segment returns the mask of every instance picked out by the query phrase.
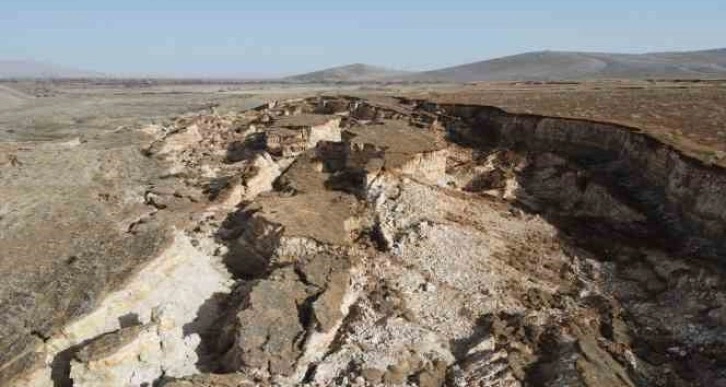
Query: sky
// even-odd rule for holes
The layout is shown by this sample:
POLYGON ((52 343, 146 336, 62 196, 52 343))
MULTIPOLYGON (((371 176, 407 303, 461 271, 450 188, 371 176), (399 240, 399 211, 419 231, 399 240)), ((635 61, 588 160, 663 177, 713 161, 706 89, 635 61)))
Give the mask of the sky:
POLYGON ((364 63, 404 70, 427 70, 529 51, 554 50, 639 53, 652 51, 691 50, 726 47, 726 0, 539 0, 448 0, 438 1, 416 0, 257 0, 0 0, 0 59, 31 59, 113 75, 236 77, 258 77, 294 74, 352 63, 364 63))

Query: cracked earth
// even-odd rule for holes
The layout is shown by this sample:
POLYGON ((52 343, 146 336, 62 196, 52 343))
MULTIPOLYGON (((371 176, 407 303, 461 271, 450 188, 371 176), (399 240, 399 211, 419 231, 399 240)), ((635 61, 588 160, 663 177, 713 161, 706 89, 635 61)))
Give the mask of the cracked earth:
MULTIPOLYGON (((74 168, 68 147, 101 159, 99 170, 84 172, 97 193, 94 200, 114 209, 108 214, 91 205, 79 217, 108 217, 104 231, 90 226, 87 232, 114 236, 105 246, 90 246, 85 254, 69 255, 47 287, 68 291, 24 292, 6 283, 2 300, 19 306, 3 312, 2 383, 20 386, 109 386, 113 385, 214 386, 271 385, 350 386, 726 386, 726 296, 723 260, 726 255, 726 171, 689 157, 635 129, 590 121, 512 114, 492 107, 438 104, 401 98, 316 97, 273 102, 239 113, 191 115, 133 132, 143 145, 126 144, 110 152, 75 143, 52 144, 37 152, 56 152, 74 168), (139 186, 117 186, 115 173, 138 177, 139 186), (93 263, 92 251, 108 256, 106 266, 93 263)), ((23 153, 5 166, 4 179, 17 181, 19 191, 23 153)), ((11 251, 19 256, 42 254, 41 246, 24 245, 11 251)), ((13 225, 13 212, 5 208, 0 222, 13 225)))

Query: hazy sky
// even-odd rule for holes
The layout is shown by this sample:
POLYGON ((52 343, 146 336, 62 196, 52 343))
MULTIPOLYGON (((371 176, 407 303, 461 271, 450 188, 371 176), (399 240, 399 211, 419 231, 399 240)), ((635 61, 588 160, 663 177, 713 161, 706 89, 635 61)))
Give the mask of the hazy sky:
POLYGON ((358 62, 412 70, 430 69, 534 50, 569 50, 635 52, 713 48, 726 46, 726 0, 538 0, 447 0, 441 1, 407 0, 236 0, 0 0, 0 59, 37 59, 62 65, 121 75, 220 76, 281 75, 358 62))

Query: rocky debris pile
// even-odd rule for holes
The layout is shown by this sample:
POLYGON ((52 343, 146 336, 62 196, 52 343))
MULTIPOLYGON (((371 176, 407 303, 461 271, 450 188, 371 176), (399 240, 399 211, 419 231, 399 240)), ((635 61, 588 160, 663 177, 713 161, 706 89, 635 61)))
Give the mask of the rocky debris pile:
MULTIPOLYGON (((722 310, 726 295, 723 268, 706 259, 720 241, 708 239, 718 231, 721 209, 709 197, 718 188, 712 185, 694 219, 668 215, 677 204, 672 194, 642 197, 603 177, 631 161, 596 149, 611 147, 564 125, 561 136, 554 125, 527 127, 524 120, 482 107, 438 106, 418 101, 368 100, 345 97, 317 97, 268 104, 247 112, 180 119, 171 128, 153 127, 147 130, 157 137, 143 151, 168 163, 171 189, 160 182, 145 194, 146 203, 160 213, 188 210, 188 222, 164 257, 143 269, 125 289, 109 296, 96 313, 66 328, 63 338, 51 338, 50 359, 56 359, 54 380, 79 385, 236 386, 240 385, 595 386, 726 385, 726 335, 722 310), (688 258, 667 239, 708 221, 709 226, 697 237, 713 249, 688 258), (551 147, 536 143, 544 130, 551 147), (575 149, 587 143, 587 153, 575 149)), ((620 142, 641 135, 612 127, 620 142)), ((726 173, 714 169, 701 171, 721 182, 726 173)), ((663 175, 657 170, 627 170, 631 174, 663 175)), ((25 384, 43 385, 48 379, 24 379, 25 384)), ((681 168, 696 168, 682 160, 681 168)))

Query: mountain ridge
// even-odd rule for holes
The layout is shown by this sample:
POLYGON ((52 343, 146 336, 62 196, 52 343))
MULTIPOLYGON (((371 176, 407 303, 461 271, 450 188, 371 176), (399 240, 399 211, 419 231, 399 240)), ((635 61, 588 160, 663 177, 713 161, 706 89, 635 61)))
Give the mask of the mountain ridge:
POLYGON ((564 51, 534 51, 417 73, 400 80, 415 81, 461 82, 538 80, 542 81, 620 78, 631 79, 656 78, 703 78, 726 77, 726 48, 706 50, 675 52, 659 52, 640 54, 564 51))
MULTIPOLYGON (((417 72, 405 71, 361 63, 355 63, 279 78, 259 79, 268 82, 303 83, 425 82, 447 82, 456 83, 498 81, 541 81, 607 79, 672 79, 676 78, 693 79, 726 78, 726 47, 706 50, 690 51, 657 52, 638 54, 598 52, 542 50, 528 52, 437 69, 417 72)), ((0 79, 118 78, 130 78, 71 68, 34 60, 0 60, 0 79)), ((210 77, 200 77, 206 79, 223 79, 210 77)))

